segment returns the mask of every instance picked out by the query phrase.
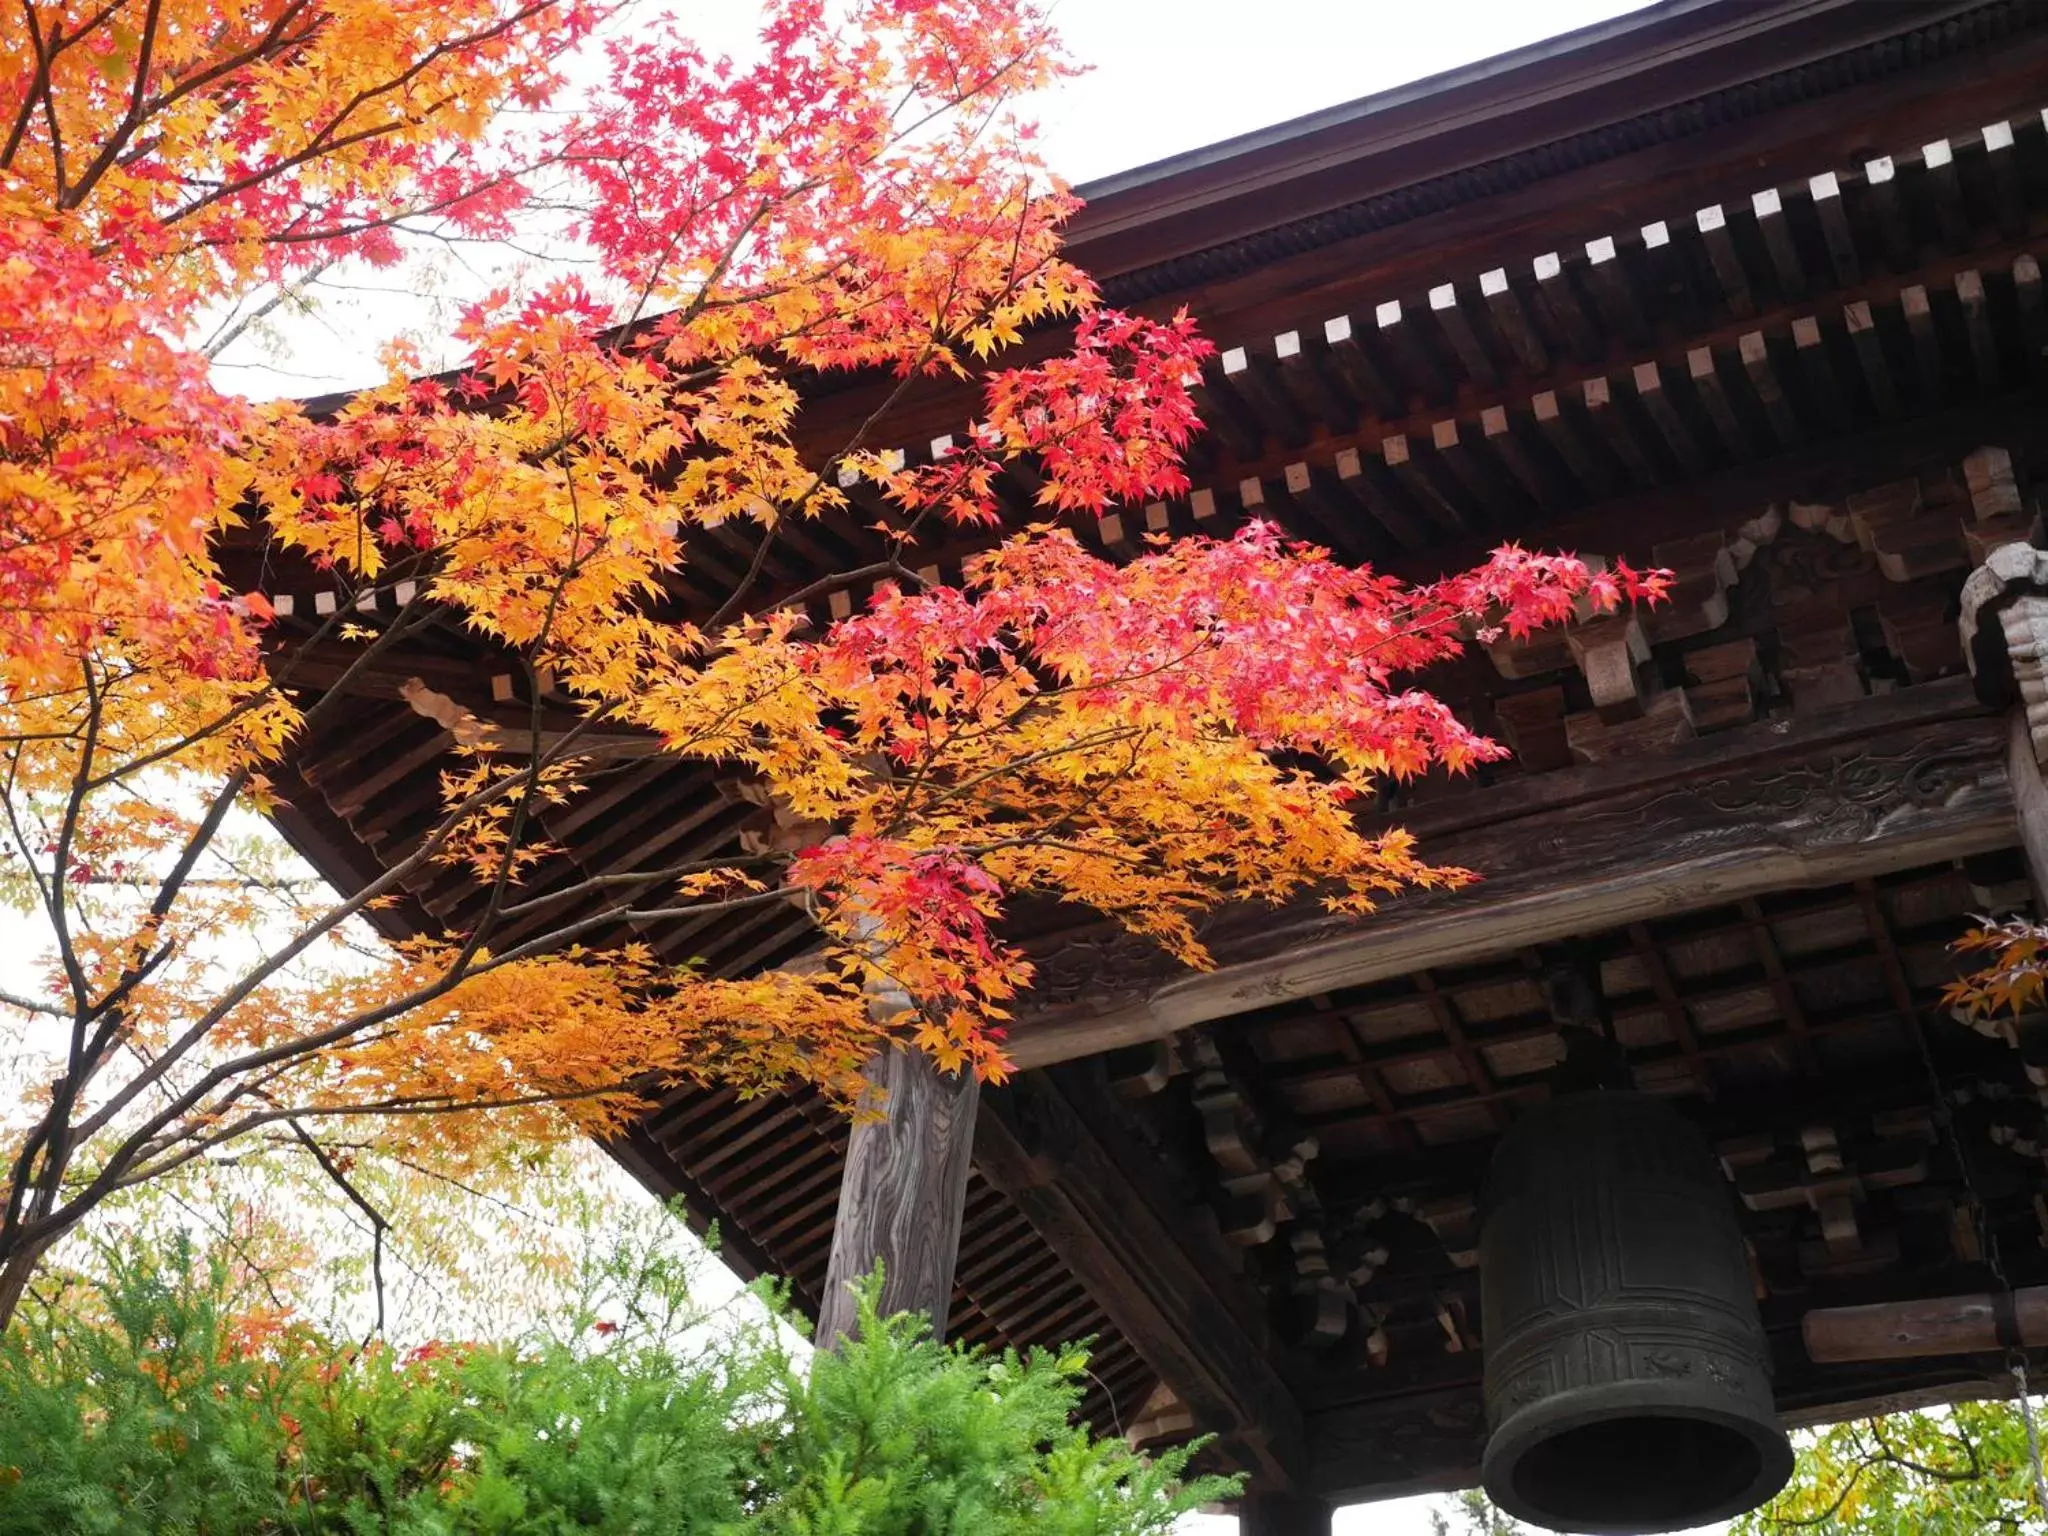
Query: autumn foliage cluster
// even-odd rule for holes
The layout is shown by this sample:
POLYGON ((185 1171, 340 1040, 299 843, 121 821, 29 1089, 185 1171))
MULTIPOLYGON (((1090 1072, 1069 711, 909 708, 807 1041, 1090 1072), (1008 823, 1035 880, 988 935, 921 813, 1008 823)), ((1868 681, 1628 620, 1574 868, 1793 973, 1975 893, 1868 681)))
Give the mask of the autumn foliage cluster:
POLYGON ((1041 13, 1023 0, 774 0, 752 62, 710 58, 658 16, 619 29, 586 0, 26 0, 0 23, 0 789, 6 894, 38 929, 41 970, 9 994, 4 1026, 30 1062, 23 1108, 1 1142, 0 1319, 48 1248, 110 1196, 251 1145, 315 1159, 346 1187, 352 1158, 382 1151, 453 1169, 495 1156, 471 1109, 518 1137, 616 1125, 662 1080, 699 1074, 749 1087, 797 1075, 840 1090, 884 1038, 910 1040, 948 1066, 1000 1074, 1004 1022, 1030 973, 1000 921, 1020 893, 1103 911, 1201 965, 1195 918, 1221 900, 1320 900, 1353 912, 1402 887, 1463 879, 1356 814, 1384 780, 1501 755, 1404 678, 1494 627, 1515 631, 1640 595, 1633 577, 1513 550, 1447 581, 1410 586, 1290 544, 1266 525, 1105 562, 1057 527, 1060 515, 1181 493, 1204 343, 1187 317, 1114 313, 1059 248, 1075 200, 1037 165, 1019 103, 1067 70, 1041 13), (438 820, 345 899, 296 879, 243 821, 273 804, 272 767, 306 730, 405 675, 410 643, 452 629, 577 702, 572 730, 454 731, 438 820), (208 357, 323 273, 394 264, 419 244, 501 241, 543 217, 579 260, 478 298, 459 327, 465 366, 427 378, 395 347, 389 379, 320 414, 224 390, 208 357), (588 744, 623 731, 754 781, 793 840, 767 855, 607 873, 534 891, 542 809, 575 801, 606 771, 588 744), (798 451, 806 381, 855 370, 880 380, 959 379, 973 413, 944 457, 908 467, 859 430, 798 451), (798 901, 817 921, 815 963, 748 977, 714 977, 605 939, 636 922, 798 901), (846 510, 849 483, 881 500, 886 556, 791 595, 760 584, 771 547, 806 520, 846 510), (461 867, 489 897, 481 919, 396 946, 370 945, 355 919, 438 868, 461 867), (672 600, 693 530, 737 528, 757 557, 714 614, 672 600), (310 563, 340 595, 333 615, 279 617, 260 578, 269 557, 310 563), (920 541, 983 529, 988 549, 952 588, 918 578, 920 541), (1000 528, 999 481, 1027 464, 1046 526, 1000 528), (810 626, 804 603, 880 581, 880 595, 828 632, 810 626), (569 61, 596 58, 595 86, 564 94, 569 61), (314 688, 302 656, 345 656, 314 688))

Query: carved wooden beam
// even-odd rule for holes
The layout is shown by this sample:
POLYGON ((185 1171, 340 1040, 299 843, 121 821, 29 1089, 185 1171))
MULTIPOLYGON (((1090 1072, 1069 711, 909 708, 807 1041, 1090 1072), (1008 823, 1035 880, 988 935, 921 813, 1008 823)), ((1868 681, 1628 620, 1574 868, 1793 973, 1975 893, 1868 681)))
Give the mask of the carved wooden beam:
POLYGON ((1291 1489, 1302 1473, 1301 1411, 1276 1366, 1262 1305, 1199 1225, 1166 1193, 1154 1159, 1118 1128, 1114 1105, 1094 1105, 1088 1086, 1032 1071, 985 1095, 975 1131, 975 1163, 986 1180, 1013 1201, 1205 1432, 1218 1434, 1252 1466, 1261 1488, 1291 1489))
POLYGON ((1219 969, 1192 976, 1118 939, 1083 942, 1078 953, 1047 955, 1040 966, 1065 1014, 1025 1014, 1011 1033, 1011 1054, 1021 1065, 1040 1065, 1163 1037, 1199 1023, 1444 964, 1460 964, 1579 934, 1794 888, 1826 885, 2011 846, 2017 841, 2003 721, 1986 709, 1965 680, 1950 678, 1817 711, 1812 717, 1759 722, 1646 756, 1533 776, 1420 807, 1402 818, 1426 858, 1476 869, 1484 879, 1467 890, 1403 896, 1361 920, 1304 912, 1231 914, 1211 937, 1219 969), (1122 985, 1121 1005, 1085 1017, 1074 1004, 1122 985))

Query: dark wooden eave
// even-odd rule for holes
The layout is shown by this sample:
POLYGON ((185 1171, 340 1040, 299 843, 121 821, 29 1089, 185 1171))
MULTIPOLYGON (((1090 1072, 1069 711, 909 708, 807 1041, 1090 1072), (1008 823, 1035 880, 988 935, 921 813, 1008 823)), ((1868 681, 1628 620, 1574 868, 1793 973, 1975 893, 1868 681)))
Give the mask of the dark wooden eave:
MULTIPOLYGON (((991 1345, 1098 1339, 1093 1417, 1126 1428, 1162 1386, 1260 1476, 1350 1498, 1468 1479, 1483 1435, 1469 1222, 1487 1154, 1520 1105, 1545 1094, 1560 1040, 1536 981, 1564 944, 1596 965, 1639 1084, 1674 1096, 1714 1136, 1744 1197, 1788 1414, 1815 1415, 1887 1394, 1962 1392, 1983 1362, 1819 1369, 1797 1346, 1804 1307, 1983 1288, 1983 1263, 1959 1221, 1979 1192, 2017 1280, 2048 1279, 2039 1082, 2048 1080, 2043 1020, 1996 1041, 1962 1030, 1939 1009, 1949 941, 1973 913, 2027 904, 1997 717, 1962 685, 1954 592, 1984 539, 2024 536, 2027 517, 1981 510, 1961 463, 1984 444, 2010 450, 2013 495, 2033 507, 2047 462, 2048 3, 1677 2, 1090 187, 1073 248, 1117 300, 1163 311, 1187 303, 1224 351, 1203 379, 1211 422, 1191 498, 1080 521, 1075 532, 1105 558, 1128 559, 1147 533, 1226 532, 1254 515, 1418 577, 1465 564, 1504 538, 1677 565, 1683 601, 1649 624, 1637 698, 1602 701, 1572 655, 1475 657, 1428 681, 1520 754, 1472 783, 1407 786, 1389 809, 1436 856, 1494 876, 1469 894, 1397 901, 1362 925, 1313 912, 1221 916, 1209 934, 1223 971, 1191 979, 1146 945, 1068 913, 1032 912, 1020 927, 1042 968, 1014 1037, 1029 1080, 989 1099, 952 1306, 952 1332, 991 1345), (1331 1339, 1302 1317, 1326 1252, 1391 1348, 1375 1365, 1361 1324, 1331 1339), (1838 1137, 1854 1232, 1819 1241, 1802 1147, 1838 1137), (1969 1168, 1924 1133, 1947 1116, 1968 1136, 1969 1168), (1774 506, 1783 514, 1767 548, 1743 530, 1774 506)), ((643 1179, 720 1225, 738 1268, 782 1272, 814 1303, 830 1246, 845 1128, 806 1095, 680 1090, 617 1149, 643 1179)), ((285 830, 338 885, 359 887, 430 815, 446 742, 399 697, 415 673, 485 717, 526 715, 529 680, 469 638, 438 634, 371 679, 347 721, 302 742, 285 776, 285 830)), ((698 768, 623 758, 551 834, 568 852, 559 875, 731 849, 758 815, 698 768)), ((731 973, 783 962, 811 941, 797 913, 647 933, 658 953, 731 973)), ((765 598, 872 555, 868 512, 806 523, 769 553, 765 598)), ((754 529, 696 533, 673 601, 697 612, 752 558, 754 529)), ((884 424, 914 462, 975 410, 956 386, 913 387, 884 424)), ((409 889, 393 924, 460 927, 476 897, 452 871, 409 889)), ((805 413, 819 446, 872 409, 883 384, 842 380, 805 413)), ((949 578, 986 540, 948 532, 918 552, 949 578)))
POLYGON ((1651 148, 1730 128, 1791 105, 1968 55, 2032 23, 2039 5, 1975 0, 1806 0, 1768 5, 1721 0, 1669 0, 1461 68, 1080 186, 1088 205, 1071 231, 1074 257, 1105 283, 1111 300, 1125 303, 1226 277, 1321 245, 1431 216, 1651 148))

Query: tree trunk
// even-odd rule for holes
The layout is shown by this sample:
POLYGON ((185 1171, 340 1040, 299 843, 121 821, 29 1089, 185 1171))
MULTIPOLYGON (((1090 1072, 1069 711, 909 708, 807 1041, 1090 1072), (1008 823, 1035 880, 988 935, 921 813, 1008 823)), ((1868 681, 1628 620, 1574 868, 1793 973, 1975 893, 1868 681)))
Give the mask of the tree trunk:
POLYGON ((816 1339, 824 1346, 856 1331, 856 1311, 849 1284, 872 1272, 878 1259, 884 1267, 881 1312, 923 1311, 931 1320, 935 1337, 943 1337, 948 1318, 979 1090, 974 1076, 942 1074, 923 1052, 895 1047, 876 1056, 865 1069, 879 1102, 863 1106, 882 1114, 855 1123, 848 1149, 816 1339))
POLYGON ((44 1241, 31 1246, 19 1247, 0 1262, 0 1335, 8 1329, 50 1244, 44 1241))

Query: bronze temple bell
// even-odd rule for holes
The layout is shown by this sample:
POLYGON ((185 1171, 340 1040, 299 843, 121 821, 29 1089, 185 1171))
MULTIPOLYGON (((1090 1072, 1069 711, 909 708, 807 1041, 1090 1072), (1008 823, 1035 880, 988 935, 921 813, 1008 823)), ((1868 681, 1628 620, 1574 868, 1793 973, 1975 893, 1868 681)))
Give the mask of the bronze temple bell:
POLYGON ((1557 1530, 1588 1533, 1658 1533, 1704 1524, 1754 1508, 1785 1485, 1794 1459, 1774 1406, 1763 1334, 1730 1194, 1704 1138, 1669 1104, 1633 1091, 1582 1091, 1561 1096, 1515 1123, 1493 1157, 1482 1202, 1481 1279, 1488 1425, 1482 1480, 1492 1501, 1519 1519, 1557 1530))

